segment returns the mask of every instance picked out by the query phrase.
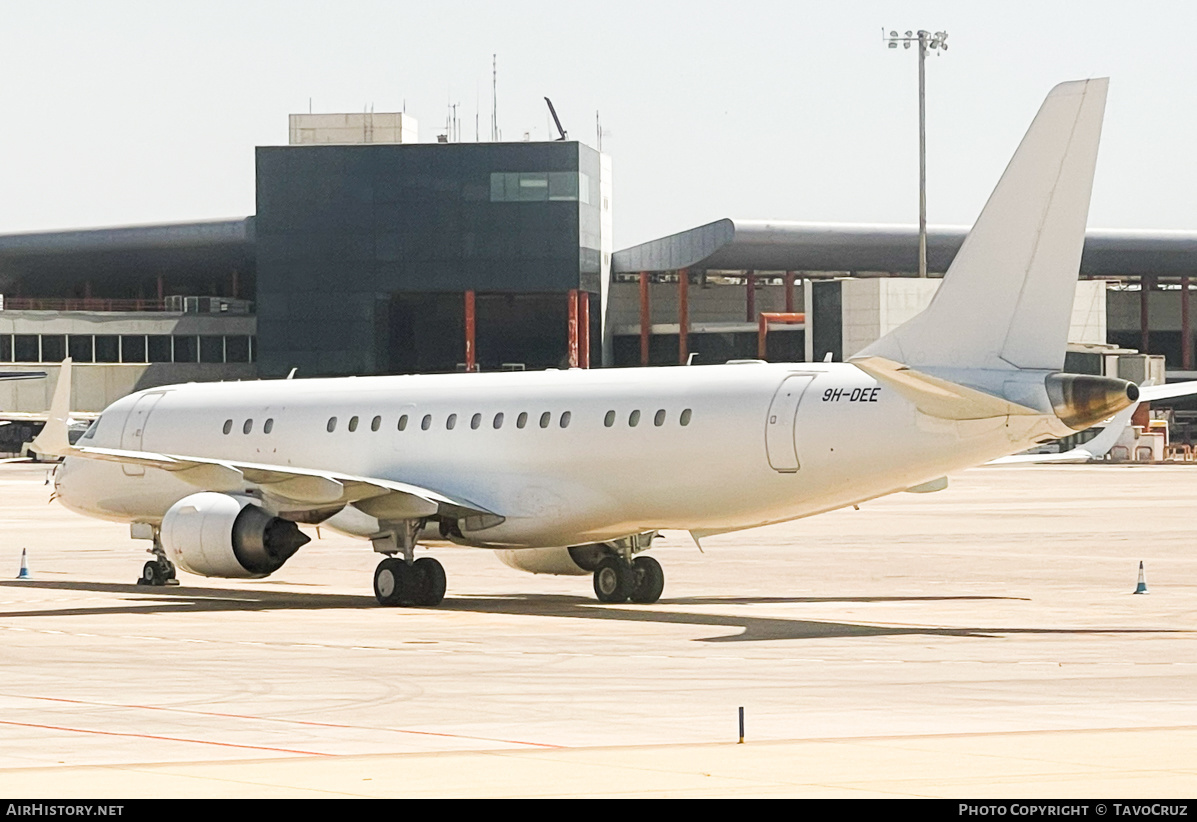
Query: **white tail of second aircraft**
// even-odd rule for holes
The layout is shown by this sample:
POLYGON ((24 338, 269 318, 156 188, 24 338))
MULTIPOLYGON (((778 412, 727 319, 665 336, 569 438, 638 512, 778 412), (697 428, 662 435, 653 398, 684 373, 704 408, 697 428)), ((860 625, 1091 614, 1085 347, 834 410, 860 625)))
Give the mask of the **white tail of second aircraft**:
POLYGON ((1061 83, 1050 92, 949 269, 928 308, 859 353, 856 358, 879 357, 920 369, 1058 370, 1062 369, 1081 256, 1109 78, 1061 83))

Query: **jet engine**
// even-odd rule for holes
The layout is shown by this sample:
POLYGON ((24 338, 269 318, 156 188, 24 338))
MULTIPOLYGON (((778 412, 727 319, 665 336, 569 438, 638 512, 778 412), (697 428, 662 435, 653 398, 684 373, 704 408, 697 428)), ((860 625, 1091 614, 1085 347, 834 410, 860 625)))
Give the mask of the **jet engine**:
POLYGON ((202 576, 232 578, 261 578, 276 571, 310 538, 301 532, 295 523, 271 515, 249 498, 203 491, 181 499, 166 512, 161 525, 161 540, 169 558, 179 568, 202 576))
POLYGON ((613 554, 608 546, 602 543, 571 547, 511 549, 497 550, 496 554, 503 563, 515 569, 534 574, 575 575, 586 575, 592 573, 602 559, 613 554))
POLYGON ((1114 378, 1079 374, 1056 373, 1046 377, 1045 384, 1053 410, 1064 424, 1075 430, 1083 430, 1115 414, 1138 400, 1139 394, 1138 386, 1133 383, 1114 378))

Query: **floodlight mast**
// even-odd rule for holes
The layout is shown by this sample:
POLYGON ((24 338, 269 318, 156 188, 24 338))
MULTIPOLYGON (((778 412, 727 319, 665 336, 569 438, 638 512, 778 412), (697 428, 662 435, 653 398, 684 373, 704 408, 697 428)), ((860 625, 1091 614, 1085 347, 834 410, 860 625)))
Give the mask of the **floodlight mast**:
POLYGON ((883 27, 883 38, 889 49, 895 49, 900 42, 908 50, 915 41, 919 45, 919 165, 920 169, 919 236, 919 278, 927 278, 926 253, 926 158, 925 135, 925 59, 927 48, 937 50, 937 54, 947 50, 948 46, 946 42, 948 35, 946 31, 931 32, 920 30, 916 32, 906 31, 904 35, 892 30, 886 35, 883 27))

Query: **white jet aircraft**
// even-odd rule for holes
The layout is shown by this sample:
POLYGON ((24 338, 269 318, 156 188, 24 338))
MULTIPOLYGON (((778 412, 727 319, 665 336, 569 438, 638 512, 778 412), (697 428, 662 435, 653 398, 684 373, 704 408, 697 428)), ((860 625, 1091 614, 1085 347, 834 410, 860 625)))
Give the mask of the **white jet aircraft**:
POLYGON ((665 584, 660 564, 643 553, 661 529, 685 529, 695 538, 791 520, 898 492, 936 490, 947 474, 1071 433, 1108 418, 1137 399, 1137 386, 1121 380, 1061 373, 1107 90, 1106 78, 1064 83, 1050 92, 927 310, 845 363, 749 363, 691 367, 372 377, 181 385, 140 391, 109 406, 74 448, 67 443, 63 424, 69 397, 69 367, 56 390, 52 420, 35 445, 36 451, 67 457, 55 478, 57 496, 70 510, 131 524, 132 536, 153 540, 156 559, 145 565, 144 581, 162 584, 178 569, 212 577, 262 577, 277 571, 307 540, 295 523, 320 523, 370 540, 383 558, 374 575, 375 594, 384 605, 436 605, 445 595, 445 573, 435 558, 413 556, 424 537, 495 550, 506 564, 532 573, 593 574, 594 590, 603 602, 656 602, 665 584))

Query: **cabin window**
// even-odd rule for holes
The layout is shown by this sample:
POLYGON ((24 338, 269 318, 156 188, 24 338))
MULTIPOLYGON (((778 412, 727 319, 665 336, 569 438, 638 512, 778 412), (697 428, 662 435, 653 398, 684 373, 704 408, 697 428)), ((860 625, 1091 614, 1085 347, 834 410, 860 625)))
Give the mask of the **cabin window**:
POLYGON ((457 416, 455 413, 449 415, 446 420, 446 430, 452 430, 455 426, 457 420, 457 416))
POLYGON ((686 426, 690 423, 692 415, 692 409, 686 409, 682 411, 680 418, 680 423, 682 426, 686 426))
POLYGON ((371 431, 376 432, 380 430, 382 420, 382 416, 376 416, 372 419, 371 426, 371 431))
POLYGON ((663 409, 659 409, 656 413, 654 417, 654 425, 658 427, 662 426, 664 424, 666 417, 666 411, 663 409))
POLYGON ((612 427, 615 421, 616 416, 616 412, 613 410, 609 410, 606 414, 604 418, 604 425, 607 427, 612 427))
POLYGON ((539 426, 543 429, 548 427, 551 420, 551 413, 546 411, 541 414, 539 422, 539 426))
POLYGON ((630 413, 628 423, 630 427, 637 427, 641 415, 639 410, 634 410, 630 413))
POLYGON ((470 425, 471 429, 478 429, 480 426, 482 417, 480 413, 475 413, 471 419, 470 425))
POLYGON ((329 418, 326 428, 329 433, 333 432, 335 430, 337 422, 337 417, 334 416, 329 418))
POLYGON ((432 416, 430 414, 426 414, 423 418, 421 422, 421 429, 426 431, 430 428, 432 420, 432 416))
POLYGON ((523 429, 526 425, 528 417, 527 412, 522 412, 518 415, 516 424, 518 429, 523 429))
POLYGON ((359 420, 358 416, 354 415, 356 416, 352 416, 348 424, 348 430, 351 432, 355 432, 358 426, 359 420))
POLYGON ((408 415, 405 414, 400 416, 397 427, 399 431, 403 431, 406 429, 408 420, 408 415))
POLYGON ((266 434, 270 434, 272 432, 273 424, 273 420, 274 419, 270 418, 265 421, 263 428, 263 432, 266 434))
POLYGON ((496 430, 501 428, 503 424, 504 418, 504 414, 501 412, 495 414, 493 421, 493 426, 496 430))
POLYGON ((247 419, 243 425, 243 433, 248 435, 251 431, 253 426, 253 419, 247 419))
POLYGON ((560 427, 564 429, 569 425, 571 418, 571 412, 566 411, 561 414, 559 423, 560 427))
POLYGON ((223 430, 223 434, 227 435, 231 432, 233 423, 234 422, 230 419, 224 423, 223 430))

